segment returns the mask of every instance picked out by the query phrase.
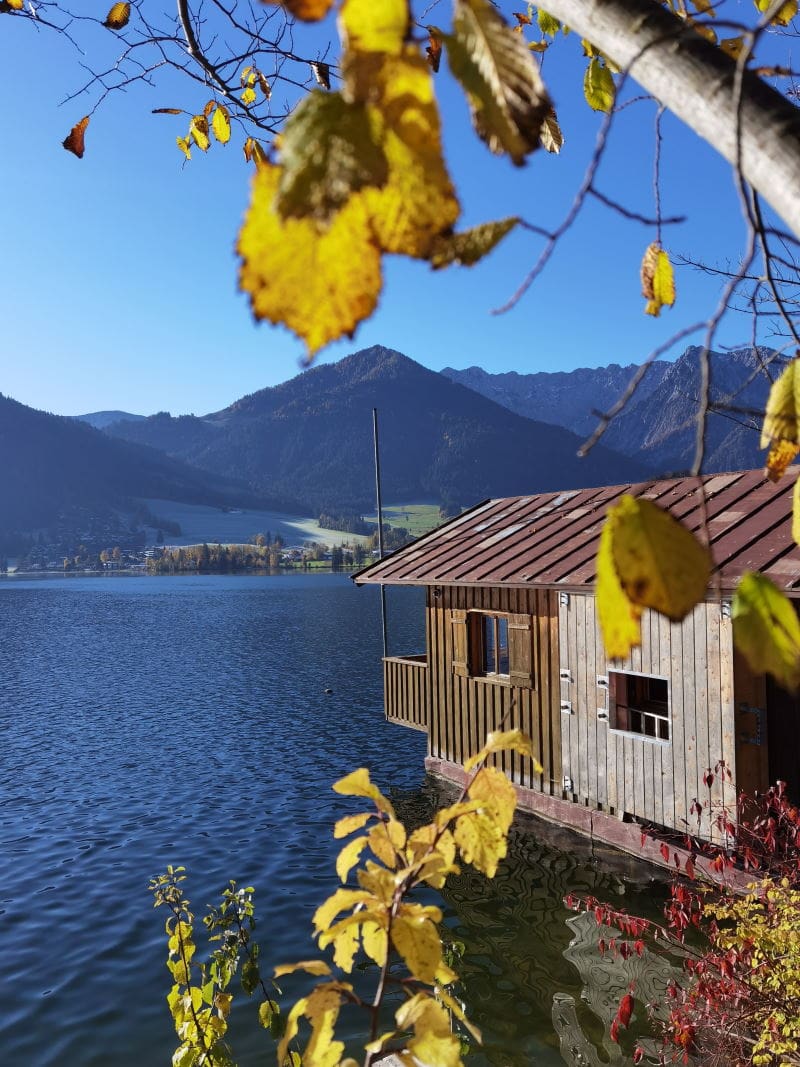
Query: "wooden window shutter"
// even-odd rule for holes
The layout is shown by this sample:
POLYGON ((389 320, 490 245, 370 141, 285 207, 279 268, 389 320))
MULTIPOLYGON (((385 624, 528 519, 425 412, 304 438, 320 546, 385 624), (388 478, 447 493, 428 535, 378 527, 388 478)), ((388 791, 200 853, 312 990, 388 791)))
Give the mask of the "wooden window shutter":
POLYGON ((511 685, 526 688, 533 688, 535 684, 534 669, 533 617, 525 614, 510 614, 508 618, 509 666, 509 680, 511 685))
POLYGON ((452 646, 452 665, 453 673, 461 678, 469 675, 468 654, 468 638, 467 611, 459 609, 451 609, 452 646))

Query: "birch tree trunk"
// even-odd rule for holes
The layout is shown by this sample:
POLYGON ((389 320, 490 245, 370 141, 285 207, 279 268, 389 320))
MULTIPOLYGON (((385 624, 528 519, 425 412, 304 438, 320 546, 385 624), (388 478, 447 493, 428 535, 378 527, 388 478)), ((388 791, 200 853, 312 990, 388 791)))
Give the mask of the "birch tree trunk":
POLYGON ((681 21, 655 0, 546 0, 547 11, 596 46, 684 122, 734 166, 738 160, 743 176, 767 201, 796 236, 800 237, 800 109, 752 72, 745 72, 742 86, 738 151, 735 82, 736 62, 681 21))

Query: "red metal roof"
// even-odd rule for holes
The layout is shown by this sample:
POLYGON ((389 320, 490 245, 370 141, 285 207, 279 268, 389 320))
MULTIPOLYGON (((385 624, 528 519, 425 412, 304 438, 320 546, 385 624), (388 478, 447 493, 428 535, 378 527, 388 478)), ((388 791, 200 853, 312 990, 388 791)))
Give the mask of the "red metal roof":
POLYGON ((703 498, 705 494, 708 535, 718 572, 713 585, 729 591, 746 570, 757 570, 771 578, 783 590, 800 596, 800 549, 791 539, 793 478, 788 476, 775 485, 767 481, 760 469, 705 476, 701 479, 684 477, 633 484, 489 500, 478 505, 383 560, 354 575, 357 584, 468 585, 497 585, 572 588, 592 587, 595 579, 595 559, 600 531, 607 508, 624 494, 652 499, 694 532, 703 530, 703 498))

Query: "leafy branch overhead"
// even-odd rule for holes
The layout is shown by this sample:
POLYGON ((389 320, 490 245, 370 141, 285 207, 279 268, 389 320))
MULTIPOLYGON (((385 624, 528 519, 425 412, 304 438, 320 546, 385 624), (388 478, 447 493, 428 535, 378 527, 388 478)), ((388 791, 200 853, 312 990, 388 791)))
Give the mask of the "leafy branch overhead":
MULTIPOLYGON (((239 239, 241 287, 249 292, 255 316, 286 324, 305 340, 310 352, 354 329, 376 306, 381 286, 380 258, 389 252, 427 260, 439 268, 451 262, 473 263, 490 249, 516 224, 512 219, 455 235, 460 206, 442 154, 440 118, 434 95, 430 57, 409 37, 410 11, 407 0, 386 0, 381 4, 344 0, 340 12, 342 90, 334 93, 312 92, 290 116, 278 143, 276 178, 255 178, 253 200, 239 239), (311 304, 294 271, 286 272, 286 261, 297 257, 311 268, 310 287, 320 299, 311 304), (290 218, 304 221, 302 228, 285 227, 290 218), (274 182, 277 192, 264 192, 274 182), (365 269, 350 269, 358 261, 365 269)), ((553 138, 553 111, 530 51, 486 0, 457 0, 452 34, 434 33, 447 50, 451 65, 467 91, 476 127, 493 151, 507 151, 518 165, 539 145, 544 125, 553 138)))

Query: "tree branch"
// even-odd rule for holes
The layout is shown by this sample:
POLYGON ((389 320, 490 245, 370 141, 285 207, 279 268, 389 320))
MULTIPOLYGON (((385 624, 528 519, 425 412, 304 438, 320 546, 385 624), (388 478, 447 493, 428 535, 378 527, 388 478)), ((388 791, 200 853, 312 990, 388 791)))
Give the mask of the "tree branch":
POLYGON ((547 11, 599 48, 633 76, 636 81, 690 127, 733 166, 740 160, 742 177, 766 199, 794 233, 800 235, 800 197, 796 196, 800 175, 800 109, 751 71, 743 72, 740 123, 741 140, 737 150, 737 101, 735 89, 736 62, 654 0, 548 0, 547 11))

